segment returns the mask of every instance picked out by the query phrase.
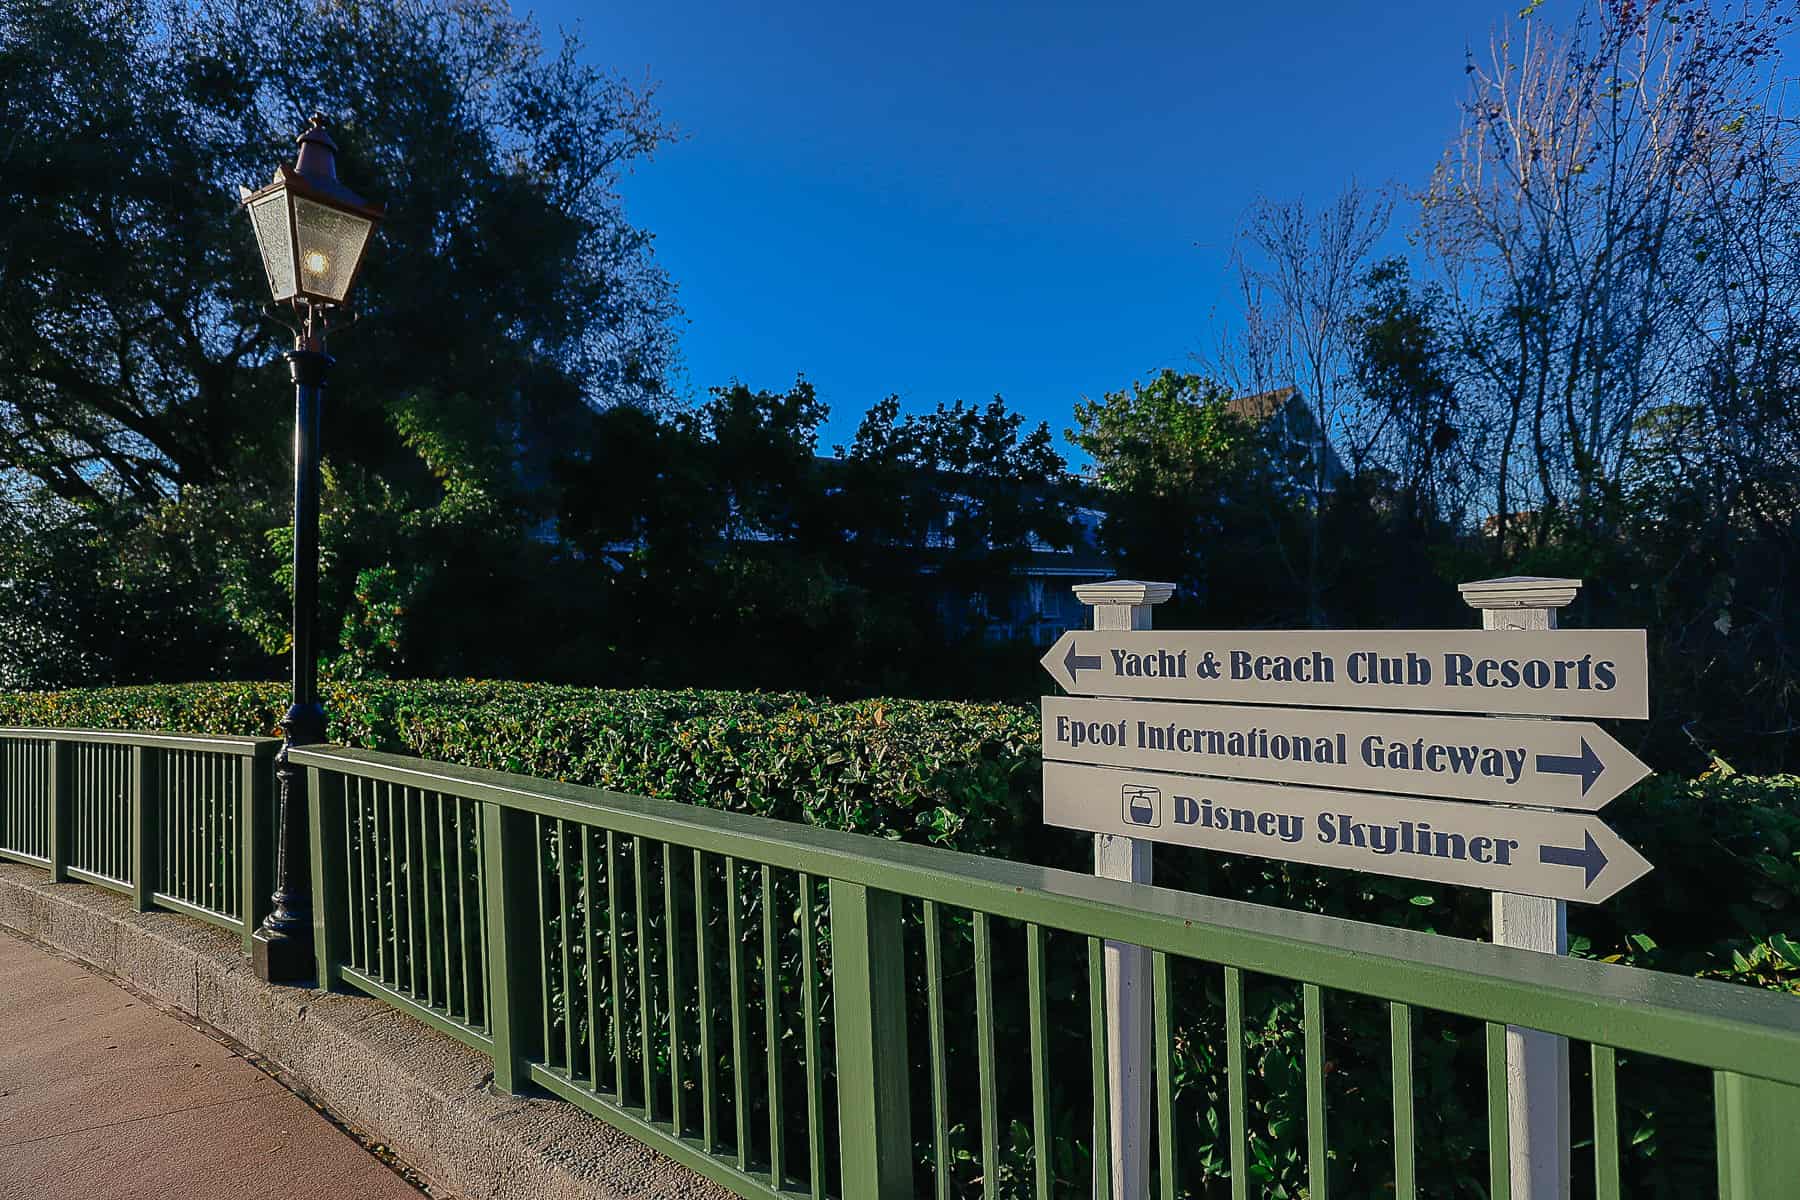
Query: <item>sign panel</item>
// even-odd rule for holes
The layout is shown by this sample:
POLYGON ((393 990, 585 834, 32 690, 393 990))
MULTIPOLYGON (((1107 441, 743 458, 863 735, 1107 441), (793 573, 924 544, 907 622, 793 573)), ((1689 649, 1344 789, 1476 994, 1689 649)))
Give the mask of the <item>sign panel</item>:
POLYGON ((1511 631, 1501 640, 1490 631, 1144 631, 1067 632, 1040 661, 1049 674, 1072 694, 1226 702, 1545 716, 1644 718, 1648 715, 1648 671, 1645 633, 1641 630, 1511 631))
POLYGON ((1047 697, 1041 699, 1044 759, 1328 787, 1568 809, 1598 810, 1650 770, 1597 726, 1582 722, 1047 697))
POLYGON ((1044 770, 1044 818, 1047 824, 1234 853, 1585 903, 1602 902, 1650 871, 1653 866, 1595 816, 1197 777, 1128 769, 1046 762, 1044 770))

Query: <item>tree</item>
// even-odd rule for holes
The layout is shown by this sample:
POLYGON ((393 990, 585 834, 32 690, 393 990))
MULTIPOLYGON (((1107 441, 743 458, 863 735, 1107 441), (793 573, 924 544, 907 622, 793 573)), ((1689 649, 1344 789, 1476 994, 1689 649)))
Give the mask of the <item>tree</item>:
POLYGON ((976 630, 1010 597, 1015 573, 1037 548, 1069 548, 1074 537, 1072 496, 1065 480, 1066 460, 1056 451, 1047 423, 1031 428, 996 395, 985 407, 957 402, 903 418, 893 397, 869 409, 844 457, 843 496, 848 508, 870 522, 856 531, 857 542, 877 555, 893 559, 892 550, 904 548, 896 564, 910 576, 916 591, 921 565, 928 565, 944 591, 972 602, 976 630))
POLYGON ((1266 516, 1252 512, 1258 498, 1275 505, 1275 498, 1258 487, 1261 448, 1256 431, 1230 408, 1233 390, 1210 378, 1163 369, 1154 379, 1075 405, 1076 427, 1067 436, 1093 459, 1091 478, 1108 493, 1100 534, 1102 545, 1126 576, 1175 581, 1179 596, 1188 600, 1219 599, 1208 585, 1213 577, 1227 576, 1236 552, 1227 543, 1260 528, 1266 516))
MULTIPOLYGON (((274 357, 287 335, 257 312, 267 295, 247 223, 235 209, 235 186, 263 182, 315 107, 332 115, 345 181, 391 206, 358 288, 361 323, 333 341, 335 371, 323 435, 332 480, 356 490, 378 480, 398 511, 437 512, 451 482, 417 447, 447 434, 512 451, 502 472, 526 481, 545 472, 543 449, 586 408, 664 404, 674 291, 650 254, 650 235, 628 222, 616 191, 618 174, 669 137, 644 91, 579 63, 572 39, 545 49, 535 27, 490 0, 417 0, 377 5, 235 0, 121 0, 115 4, 20 0, 0 18, 0 328, 0 471, 19 472, 116 531, 211 527, 228 558, 284 523, 290 388, 274 357)), ((345 595, 382 560, 362 561, 351 537, 325 586, 345 595)), ((278 618, 285 602, 265 589, 239 591, 245 628, 278 618)), ((188 554, 193 595, 221 594, 226 562, 188 554)), ((494 510, 521 537, 544 514, 523 489, 494 510)), ((327 507, 356 508, 356 496, 326 497, 327 507)))
POLYGON ((1541 544, 1566 507, 1577 526, 1600 528, 1640 419, 1682 372, 1684 330, 1705 304, 1709 268, 1687 240, 1717 202, 1704 185, 1738 154, 1741 122, 1761 120, 1756 100, 1792 15, 1783 3, 1751 4, 1731 16, 1702 0, 1650 4, 1604 0, 1580 9, 1568 31, 1557 32, 1530 5, 1517 24, 1495 32, 1488 55, 1468 62, 1470 85, 1461 132, 1423 197, 1423 242, 1442 284, 1466 369, 1460 392, 1499 433, 1492 477, 1501 544, 1506 545, 1515 509, 1536 513, 1531 537, 1541 544))
MULTIPOLYGON (((1328 441, 1356 422, 1350 408, 1357 397, 1349 385, 1354 308, 1376 245, 1387 230, 1393 205, 1387 194, 1369 192, 1352 181, 1328 206, 1314 212, 1301 199, 1282 203, 1259 197, 1238 236, 1235 254, 1245 310, 1242 340, 1221 352, 1220 370, 1243 391, 1259 393, 1289 386, 1299 386, 1320 436, 1328 441)), ((1296 560, 1295 582, 1304 598, 1308 623, 1324 623, 1325 557, 1320 518, 1331 485, 1327 457, 1321 446, 1301 463, 1298 474, 1307 502, 1302 517, 1300 553, 1286 557, 1296 560)))
POLYGON ((1365 300, 1349 317, 1350 357, 1354 379, 1362 394, 1361 419, 1348 427, 1346 440, 1353 475, 1371 467, 1382 472, 1398 494, 1404 519, 1425 528, 1442 519, 1458 522, 1462 459, 1470 440, 1463 437, 1449 345, 1440 324, 1437 295, 1416 291, 1406 259, 1392 257, 1373 266, 1363 280, 1365 300))

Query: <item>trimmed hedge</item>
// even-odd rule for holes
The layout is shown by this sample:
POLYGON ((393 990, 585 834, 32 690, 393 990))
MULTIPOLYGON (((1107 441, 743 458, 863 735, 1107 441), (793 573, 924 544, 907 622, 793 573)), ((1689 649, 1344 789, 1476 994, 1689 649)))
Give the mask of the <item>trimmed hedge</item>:
MULTIPOLYGON (((826 701, 795 693, 617 690, 493 681, 354 681, 322 684, 331 742, 885 836, 974 850, 1011 845, 1016 832, 1035 822, 1038 755, 1037 713, 1021 706, 903 700, 826 701)), ((276 736, 287 701, 287 686, 271 682, 166 685, 0 694, 0 725, 276 736)))

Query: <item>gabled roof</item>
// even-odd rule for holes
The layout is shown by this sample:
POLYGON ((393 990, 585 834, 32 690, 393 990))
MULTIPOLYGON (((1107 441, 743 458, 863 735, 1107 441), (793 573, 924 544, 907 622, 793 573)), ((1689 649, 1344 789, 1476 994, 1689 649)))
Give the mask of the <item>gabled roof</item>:
POLYGON ((1299 396, 1299 389, 1293 385, 1248 395, 1235 397, 1226 402, 1225 408, 1236 416, 1256 426, 1263 425, 1278 413, 1291 401, 1299 396))

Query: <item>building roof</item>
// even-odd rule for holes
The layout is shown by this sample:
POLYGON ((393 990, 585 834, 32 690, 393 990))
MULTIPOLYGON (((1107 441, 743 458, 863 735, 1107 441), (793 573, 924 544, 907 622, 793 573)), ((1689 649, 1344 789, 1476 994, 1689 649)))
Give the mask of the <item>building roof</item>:
POLYGON ((1300 394, 1296 386, 1288 386, 1243 396, 1235 397, 1225 403, 1226 410, 1258 427, 1267 422, 1300 394))

